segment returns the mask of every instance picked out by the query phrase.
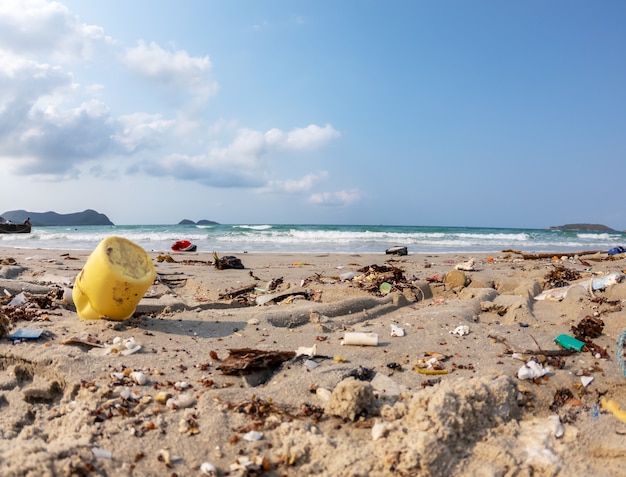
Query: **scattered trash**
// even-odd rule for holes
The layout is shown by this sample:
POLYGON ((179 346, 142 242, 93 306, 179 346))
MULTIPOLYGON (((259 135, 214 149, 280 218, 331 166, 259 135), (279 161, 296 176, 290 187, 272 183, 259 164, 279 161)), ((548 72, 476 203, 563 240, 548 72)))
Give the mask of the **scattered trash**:
POLYGON ((188 240, 178 240, 171 246, 171 250, 173 251, 182 252, 192 252, 197 250, 197 246, 190 241, 188 240))
POLYGON ((459 325, 453 330, 448 333, 452 334, 456 334, 460 336, 465 336, 469 334, 470 332, 469 326, 465 325, 459 325))
POLYGON ((626 422, 626 411, 622 410, 618 404, 614 401, 610 400, 607 401, 603 396, 601 399, 601 404, 602 408, 612 412, 614 416, 623 422, 626 422))
POLYGON ((579 340, 570 336, 565 334, 561 334, 554 339, 556 343, 565 349, 574 350, 580 352, 585 346, 585 342, 579 340))
POLYGON ((393 324, 391 324, 391 336, 394 337, 401 337, 405 336, 405 331, 404 329, 393 324))
POLYGON ((552 371, 550 367, 544 367, 535 361, 531 360, 526 363, 520 367, 517 373, 518 378, 522 380, 532 380, 536 378, 541 377, 552 371))
POLYGON ((153 283, 156 277, 156 270, 150 258, 142 248, 134 243, 122 237, 109 237, 102 240, 90 255, 75 282, 73 292, 73 300, 79 317, 83 319, 98 319, 105 317, 114 320, 125 320, 131 317, 144 294, 153 283))
POLYGON ((20 328, 10 335, 9 338, 13 340, 28 339, 38 339, 44 331, 36 328, 26 328, 20 328))
POLYGON ((215 251, 213 253, 214 265, 218 270, 233 269, 243 269, 245 268, 240 259, 234 256, 225 256, 220 258, 215 251))
POLYGON ((344 338, 341 342, 342 345, 372 346, 378 346, 378 333, 354 332, 345 332, 344 338))
POLYGON ((603 290, 611 286, 619 283, 624 279, 625 275, 619 272, 615 272, 603 277, 595 278, 566 286, 547 290, 535 296, 535 300, 554 300, 559 301, 564 298, 572 287, 581 287, 592 292, 596 290, 603 290))
POLYGON ((379 290, 382 295, 386 295, 391 292, 393 287, 390 283, 386 282, 380 283, 379 290))
POLYGON ((97 458, 110 460, 112 457, 112 453, 109 451, 98 448, 92 448, 92 452, 95 458, 96 457, 97 458))
POLYGON ((390 254, 394 255, 405 256, 409 253, 407 247, 403 246, 395 246, 388 248, 385 252, 386 254, 390 254))
POLYGON ((20 293, 14 297, 12 299, 8 304, 11 306, 21 306, 25 305, 28 301, 28 299, 25 295, 24 292, 20 293))
POLYGON ((320 364, 315 361, 310 359, 308 359, 304 361, 303 365, 307 367, 309 369, 314 369, 318 367, 319 365, 320 364))
POLYGON ((315 357, 317 353, 317 345, 313 345, 312 347, 299 347, 296 351, 296 356, 300 356, 303 355, 311 357, 315 357))
POLYGON ((73 336, 61 342, 60 344, 65 345, 77 345, 82 346, 88 348, 102 348, 104 347, 99 340, 91 335, 89 334, 84 337, 73 336))
POLYGON ((453 267, 457 270, 466 271, 474 271, 475 261, 472 257, 468 261, 457 264, 453 267))
POLYGON ((618 246, 608 250, 607 254, 611 256, 614 255, 625 253, 626 253, 626 248, 625 248, 622 246, 618 246))

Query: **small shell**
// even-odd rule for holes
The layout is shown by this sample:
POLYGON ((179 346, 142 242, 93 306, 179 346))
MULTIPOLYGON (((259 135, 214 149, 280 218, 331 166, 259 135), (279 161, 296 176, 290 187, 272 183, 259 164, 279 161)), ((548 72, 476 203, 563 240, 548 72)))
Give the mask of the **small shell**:
POLYGON ((147 382, 147 377, 143 372, 137 371, 135 371, 130 374, 131 379, 132 379, 136 382, 134 383, 141 385, 145 385, 147 382))
POLYGON ((402 328, 392 324, 391 327, 391 336, 394 337, 401 337, 405 336, 405 330, 402 328))
POLYGON ((208 462, 203 462, 200 467, 200 472, 204 475, 206 475, 212 477, 217 477, 217 468, 212 463, 208 462))
POLYGON ((177 407, 182 408, 186 408, 190 407, 194 405, 196 401, 194 396, 192 394, 188 393, 182 393, 184 394, 180 394, 176 400, 176 403, 177 407))
POLYGON ((261 440, 263 438, 263 434, 262 432, 254 431, 249 431, 248 433, 244 434, 243 439, 250 442, 261 440))

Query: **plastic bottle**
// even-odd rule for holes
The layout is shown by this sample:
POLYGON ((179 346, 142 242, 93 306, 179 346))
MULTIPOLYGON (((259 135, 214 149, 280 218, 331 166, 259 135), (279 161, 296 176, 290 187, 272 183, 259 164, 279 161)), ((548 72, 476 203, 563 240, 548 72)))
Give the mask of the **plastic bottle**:
POLYGON ((139 302, 147 290, 153 283, 156 276, 156 270, 150 258, 140 246, 124 238, 114 236, 103 239, 90 255, 75 282, 72 295, 78 316, 82 319, 99 319, 103 317, 115 320, 126 320, 132 316, 139 302))

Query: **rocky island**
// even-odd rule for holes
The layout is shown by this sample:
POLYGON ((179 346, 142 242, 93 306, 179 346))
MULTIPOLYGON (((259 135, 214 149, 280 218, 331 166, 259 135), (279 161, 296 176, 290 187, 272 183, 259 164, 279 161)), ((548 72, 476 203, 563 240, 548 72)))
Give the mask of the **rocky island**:
POLYGON ((200 220, 196 222, 193 221, 188 219, 183 219, 177 224, 180 225, 219 225, 219 223, 214 221, 203 219, 200 220))
POLYGON ((61 214, 51 211, 41 213, 22 210, 16 210, 4 212, 2 216, 6 221, 10 221, 14 223, 23 223, 25 219, 29 218, 32 226, 91 226, 114 225, 107 216, 94 210, 88 209, 80 212, 65 214, 61 214))
POLYGON ((576 224, 568 224, 560 226, 552 226, 548 228, 551 230, 558 230, 581 231, 606 232, 617 232, 616 230, 609 227, 605 225, 599 224, 594 224, 578 223, 576 224))

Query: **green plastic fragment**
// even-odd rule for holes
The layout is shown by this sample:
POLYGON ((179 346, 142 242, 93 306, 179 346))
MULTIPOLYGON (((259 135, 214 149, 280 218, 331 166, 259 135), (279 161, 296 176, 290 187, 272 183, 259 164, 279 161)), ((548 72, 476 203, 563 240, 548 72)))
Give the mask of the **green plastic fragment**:
POLYGON ((585 343, 577 339, 565 334, 561 334, 554 339, 556 343, 565 349, 575 350, 579 352, 582 350, 585 345, 585 343))

